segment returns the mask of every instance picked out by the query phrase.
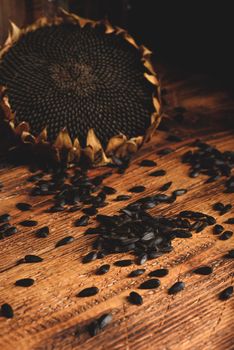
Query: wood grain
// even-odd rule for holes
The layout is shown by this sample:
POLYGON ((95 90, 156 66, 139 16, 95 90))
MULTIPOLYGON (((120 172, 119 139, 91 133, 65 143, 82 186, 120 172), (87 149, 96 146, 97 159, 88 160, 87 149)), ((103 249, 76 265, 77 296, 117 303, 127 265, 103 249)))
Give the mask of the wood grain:
MULTIPOLYGON (((54 349, 58 350, 83 349, 143 350, 147 349, 160 350, 188 350, 192 349, 229 350, 233 348, 233 298, 225 302, 218 301, 219 292, 233 283, 233 262, 229 259, 223 259, 223 255, 233 248, 233 240, 221 241, 213 235, 211 226, 187 240, 176 239, 173 243, 174 249, 171 253, 157 259, 149 261, 146 265, 147 273, 158 267, 166 267, 170 269, 169 275, 163 278, 161 287, 154 291, 141 291, 145 303, 139 307, 128 304, 126 297, 131 290, 137 290, 137 286, 146 279, 146 275, 133 279, 126 278, 127 274, 135 268, 131 266, 123 268, 113 266, 105 276, 94 276, 94 270, 103 263, 112 263, 118 258, 131 256, 124 254, 113 255, 85 265, 81 264, 81 259, 90 249, 94 237, 82 235, 86 228, 73 227, 73 223, 82 213, 61 213, 49 214, 45 212, 50 203, 50 197, 32 197, 29 202, 33 204, 33 211, 21 213, 14 206, 19 201, 29 201, 29 193, 31 186, 26 180, 29 175, 27 168, 1 163, 0 178, 4 185, 0 193, 0 214, 9 211, 12 215, 12 223, 19 227, 19 222, 25 219, 34 219, 39 221, 38 227, 49 225, 51 231, 47 239, 36 239, 33 228, 21 228, 16 235, 0 241, 0 303, 9 302, 15 310, 15 318, 8 320, 0 317, 0 348, 6 350, 45 350, 54 349), (100 334, 91 339, 86 330, 87 323, 106 312, 113 312, 113 322, 100 334), (17 265, 17 261, 26 254, 37 254, 45 260, 38 264, 25 264, 17 265), (90 298, 77 298, 76 294, 82 289, 94 285, 100 289, 100 293, 90 298), (194 268, 207 263, 213 267, 214 273, 209 276, 198 276, 191 273, 194 268), (174 296, 169 296, 166 289, 178 280, 183 280, 186 285, 185 290, 174 296), (35 285, 26 289, 13 286, 16 279, 30 277, 36 280, 35 285), (55 242, 69 234, 75 236, 75 241, 69 245, 55 249, 55 242)), ((224 194, 224 178, 216 183, 204 184, 205 177, 194 179, 188 177, 188 166, 180 163, 180 157, 188 148, 191 141, 199 137, 222 150, 234 150, 233 132, 229 128, 224 116, 234 109, 227 93, 216 91, 206 95, 204 91, 195 94, 197 81, 190 84, 180 82, 170 83, 164 77, 169 89, 168 101, 170 106, 184 104, 188 109, 185 122, 182 127, 170 119, 171 130, 177 130, 184 140, 179 143, 169 143, 166 139, 168 133, 161 131, 157 132, 151 142, 140 151, 125 174, 122 175, 115 173, 103 183, 115 187, 119 194, 126 194, 128 189, 137 183, 146 186, 145 196, 157 193, 160 186, 169 181, 173 181, 173 185, 169 191, 186 187, 189 192, 172 204, 163 204, 150 211, 154 214, 167 214, 172 215, 186 209, 198 210, 216 216, 217 222, 221 224, 229 217, 234 215, 229 213, 219 217, 212 209, 212 204, 218 201, 233 203, 233 194, 224 194), (139 162, 146 157, 158 161, 157 169, 165 169, 167 173, 165 177, 154 178, 147 175, 152 169, 138 167, 139 162), (175 152, 161 158, 156 154, 157 150, 166 146, 174 147, 175 152)), ((113 202, 114 195, 108 197, 109 205, 99 211, 104 214, 115 214, 126 202, 113 202)), ((108 170, 104 168, 89 170, 90 177, 108 170)), ((130 202, 140 198, 141 194, 134 194, 130 202)), ((228 229, 232 229, 231 225, 224 225, 228 229)), ((90 226, 95 225, 94 218, 90 226)))

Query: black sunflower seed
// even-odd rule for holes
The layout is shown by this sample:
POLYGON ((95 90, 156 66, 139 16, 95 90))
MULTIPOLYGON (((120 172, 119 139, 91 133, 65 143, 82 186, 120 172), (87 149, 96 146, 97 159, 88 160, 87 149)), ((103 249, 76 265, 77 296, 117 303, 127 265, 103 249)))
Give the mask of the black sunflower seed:
POLYGON ((87 329, 91 337, 92 337, 98 334, 100 330, 99 326, 97 321, 94 321, 90 323, 87 327, 87 329))
POLYGON ((42 238, 46 238, 48 236, 49 232, 49 228, 48 226, 44 226, 44 227, 39 228, 35 233, 37 237, 42 238))
POLYGON ((233 234, 233 232, 228 230, 226 231, 224 231, 219 237, 220 240, 227 240, 231 238, 233 234))
POLYGON ((142 296, 138 293, 133 291, 132 293, 131 291, 128 297, 128 301, 132 304, 137 305, 141 305, 143 304, 143 300, 142 296))
POLYGON ((106 326, 112 322, 113 317, 111 313, 108 313, 104 314, 98 318, 98 322, 97 320, 100 329, 102 329, 106 327, 106 326))
POLYGON ((33 227, 39 224, 38 223, 36 220, 25 220, 23 222, 22 220, 19 224, 22 226, 27 227, 33 227))
POLYGON ((179 281, 177 282, 171 286, 168 290, 168 294, 171 295, 175 294, 181 291, 185 288, 185 283, 181 281, 179 281))
POLYGON ((205 182, 206 183, 211 183, 219 179, 220 178, 220 174, 215 174, 217 175, 214 175, 208 178, 205 182))
POLYGON ((41 256, 33 255, 25 255, 24 260, 26 263, 37 263, 43 261, 43 258, 39 257, 41 256))
POLYGON ((10 223, 3 223, 5 224, 0 225, 0 232, 3 232, 7 229, 11 227, 10 223))
POLYGON ((157 269, 153 271, 152 270, 149 274, 150 277, 163 277, 167 275, 168 275, 169 271, 168 269, 164 268, 160 269, 157 269))
POLYGON ((171 153, 175 151, 174 150, 170 148, 165 148, 163 149, 162 149, 156 153, 159 155, 166 155, 171 153))
POLYGON ((172 194, 176 196, 180 196, 186 193, 187 193, 187 189, 178 189, 172 192, 172 194))
POLYGON ((142 289, 154 289, 159 287, 161 283, 160 284, 160 280, 156 279, 150 279, 146 281, 140 284, 141 285, 137 288, 142 289))
POLYGON ((17 209, 21 210, 22 211, 27 211, 31 209, 32 207, 32 205, 28 203, 25 203, 21 202, 16 204, 17 209))
POLYGON ((65 207, 64 207, 60 205, 55 205, 51 207, 48 209, 48 212, 53 213, 60 212, 65 210, 65 207))
POLYGON ((87 254, 87 255, 83 257, 82 262, 83 263, 88 263, 97 259, 97 252, 95 251, 93 251, 87 254))
POLYGON ((162 176, 164 176, 166 173, 166 171, 162 169, 160 170, 158 170, 150 173, 149 176, 157 177, 162 176))
POLYGON ((86 226, 88 225, 89 217, 88 215, 84 215, 82 216, 74 222, 74 226, 78 227, 81 226, 86 226))
POLYGON ((166 183, 158 189, 161 191, 165 191, 168 190, 171 186, 172 185, 172 181, 166 183))
POLYGON ((80 291, 77 295, 77 297, 88 297, 96 295, 99 291, 100 290, 96 287, 88 287, 90 288, 86 288, 80 291))
POLYGON ((139 265, 143 265, 147 260, 148 258, 147 254, 143 254, 139 256, 137 260, 137 264, 139 265))
POLYGON ((147 159, 142 160, 139 164, 140 166, 145 167, 152 167, 157 166, 157 163, 155 161, 147 159))
POLYGON ((201 275, 208 275, 212 273, 213 271, 212 267, 208 266, 202 266, 200 267, 196 268, 198 269, 193 270, 193 273, 201 275))
POLYGON ((145 186, 142 186, 138 185, 140 186, 135 186, 129 189, 128 191, 134 193, 140 193, 144 191, 145 191, 145 186))
POLYGON ((225 223, 230 224, 234 224, 234 216, 233 218, 229 218, 229 219, 225 221, 225 223))
POLYGON ((154 259, 159 257, 163 255, 163 250, 167 250, 167 247, 165 246, 163 247, 161 247, 162 252, 161 250, 161 252, 155 251, 150 251, 147 255, 148 259, 154 259))
POLYGON ((118 191, 112 187, 107 186, 103 186, 102 190, 105 194, 110 195, 114 194, 118 191))
POLYGON ((126 260, 119 260, 115 262, 114 261, 114 265, 120 267, 124 267, 129 266, 133 264, 133 261, 129 259, 124 259, 126 260))
POLYGON ((74 206, 69 208, 68 211, 69 212, 71 212, 72 213, 77 211, 81 209, 82 205, 78 205, 78 204, 74 206))
POLYGON ((17 286, 26 287, 32 286, 34 283, 34 279, 30 278, 22 278, 24 279, 20 279, 15 282, 16 287, 17 286))
POLYGON ((234 258, 234 249, 230 250, 226 255, 224 255, 225 258, 232 259, 234 258))
POLYGON ((132 197, 129 195, 118 195, 115 199, 115 201, 124 201, 129 199, 132 197))
POLYGON ((73 242, 74 241, 74 237, 72 236, 69 236, 65 237, 57 242, 55 246, 55 247, 59 247, 73 242))
POLYGON ((213 209, 216 211, 222 211, 224 208, 224 204, 220 202, 216 202, 213 206, 213 209))
POLYGON ((199 225, 196 227, 195 232, 198 233, 202 231, 208 226, 207 222, 199 222, 199 225))
POLYGON ((106 273, 110 270, 110 266, 109 264, 106 264, 102 265, 97 269, 96 274, 98 275, 102 275, 106 273))
POLYGON ((5 317, 6 318, 13 318, 14 316, 14 312, 10 304, 6 303, 5 303, 1 305, 1 316, 5 317))
POLYGON ((219 298, 219 299, 223 301, 227 300, 232 296, 233 292, 233 286, 230 286, 228 287, 221 292, 220 291, 219 298))
POLYGON ((220 211, 220 215, 223 215, 227 213, 232 209, 232 205, 230 204, 226 204, 228 205, 225 205, 223 209, 220 211))
POLYGON ((14 226, 12 226, 10 227, 4 231, 4 236, 7 237, 8 237, 18 232, 18 229, 14 226))
POLYGON ((218 224, 214 226, 213 229, 213 234, 217 235, 218 234, 222 233, 224 229, 225 228, 221 225, 218 224))
POLYGON ((206 221, 208 225, 214 225, 216 223, 216 219, 213 217, 209 215, 206 215, 205 220, 206 221))
POLYGON ((184 230, 176 229, 178 230, 173 230, 172 233, 173 234, 178 238, 190 238, 192 237, 192 233, 188 231, 184 230))
POLYGON ((106 255, 107 254, 103 251, 99 251, 97 257, 99 259, 101 259, 105 257, 106 255))
POLYGON ((10 221, 11 217, 10 214, 6 213, 7 214, 2 214, 0 217, 0 223, 4 223, 10 221))
POLYGON ((175 142, 179 142, 182 141, 182 138, 177 135, 172 134, 168 136, 167 139, 169 141, 175 142))
POLYGON ((90 206, 92 207, 85 208, 81 211, 85 212, 83 213, 89 216, 93 216, 97 214, 98 211, 97 210, 94 206, 90 206))
POLYGON ((189 173, 189 177, 194 178, 198 177, 200 174, 200 172, 198 171, 194 170, 189 173))
POLYGON ((135 269, 137 270, 133 270, 130 274, 129 272, 128 277, 132 278, 130 277, 136 277, 141 275, 147 270, 143 269, 135 269))

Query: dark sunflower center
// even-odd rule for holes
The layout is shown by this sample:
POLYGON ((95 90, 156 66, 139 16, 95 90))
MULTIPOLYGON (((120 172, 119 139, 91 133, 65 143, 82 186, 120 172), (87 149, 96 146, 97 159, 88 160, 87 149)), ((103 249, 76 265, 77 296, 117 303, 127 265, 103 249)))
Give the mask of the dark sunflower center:
POLYGON ((87 96, 91 93, 94 93, 96 89, 96 84, 97 80, 93 74, 91 66, 83 63, 78 63, 74 60, 71 62, 66 62, 59 64, 54 63, 48 67, 51 77, 54 81, 57 88, 64 92, 68 92, 70 91, 79 95, 80 96, 87 96))
POLYGON ((47 127, 48 136, 51 141, 55 139, 61 129, 66 127, 73 140, 76 136, 84 147, 88 131, 92 127, 104 146, 112 136, 123 132, 128 138, 143 135, 150 124, 150 116, 153 111, 152 99, 153 87, 144 77, 145 68, 143 67, 140 52, 119 35, 113 34, 105 34, 100 27, 93 28, 87 25, 83 28, 77 25, 69 24, 42 27, 24 35, 4 56, 0 64, 0 85, 7 86, 7 92, 11 106, 16 115, 17 122, 25 121, 29 123, 33 134, 37 135, 43 128, 47 127))

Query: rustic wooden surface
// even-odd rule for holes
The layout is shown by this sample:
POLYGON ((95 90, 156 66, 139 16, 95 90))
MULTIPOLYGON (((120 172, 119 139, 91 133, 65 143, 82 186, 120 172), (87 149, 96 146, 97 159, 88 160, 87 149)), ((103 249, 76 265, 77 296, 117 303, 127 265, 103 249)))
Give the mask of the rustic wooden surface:
MULTIPOLYGON (((158 267, 166 267, 170 269, 169 275, 163 278, 161 287, 154 291, 141 291, 145 302, 141 307, 128 304, 126 297, 130 290, 136 290, 141 281, 147 279, 144 275, 134 279, 127 279, 127 275, 135 266, 121 268, 112 266, 110 272, 103 276, 94 276, 94 270, 103 263, 110 263, 126 255, 111 256, 85 265, 81 264, 81 257, 90 251, 93 237, 83 236, 84 228, 74 228, 72 222, 82 214, 77 213, 69 214, 65 212, 52 214, 44 213, 50 202, 49 197, 34 197, 29 200, 33 205, 33 211, 22 213, 15 208, 15 204, 20 201, 29 202, 28 193, 32 185, 25 181, 30 174, 26 167, 14 167, 3 163, 0 173, 0 180, 5 184, 0 193, 0 213, 9 212, 13 215, 12 223, 17 224, 22 220, 32 218, 39 221, 39 227, 49 224, 51 232, 47 239, 36 239, 33 228, 21 228, 18 234, 0 241, 0 303, 8 302, 14 307, 15 317, 8 320, 0 317, 0 348, 6 350, 43 350, 47 349, 66 350, 74 349, 145 350, 191 350, 230 350, 234 348, 233 335, 233 298, 225 302, 219 301, 217 297, 220 291, 233 283, 233 262, 229 259, 222 259, 223 255, 233 247, 233 240, 220 241, 212 233, 211 227, 187 240, 173 240, 174 251, 145 265, 148 272, 158 267), (84 327, 91 321, 106 312, 113 312, 113 322, 100 334, 91 339, 84 327), (76 298, 77 292, 84 288, 93 285, 99 286, 100 294, 89 298, 76 298), (214 267, 214 273, 209 276, 199 276, 191 273, 192 269, 202 264, 208 264, 214 267), (37 254, 45 259, 40 264, 15 264, 26 254, 37 254), (174 296, 169 296, 166 289, 178 280, 183 280, 186 285, 185 290, 174 296), (37 281, 29 288, 14 287, 14 283, 18 278, 31 277, 37 281), (77 239, 69 245, 54 249, 55 242, 69 234, 77 239)), ((225 203, 233 203, 233 194, 224 194, 224 180, 214 183, 204 184, 204 178, 191 179, 187 176, 188 167, 180 163, 180 157, 188 148, 189 142, 199 137, 222 150, 234 150, 233 133, 230 129, 230 113, 233 109, 232 102, 227 93, 212 89, 210 93, 205 93, 205 89, 199 89, 199 80, 183 83, 175 79, 175 83, 170 83, 168 100, 171 105, 183 105, 187 107, 186 122, 182 127, 174 122, 169 122, 184 138, 184 142, 172 143, 166 141, 167 132, 158 131, 151 142, 142 149, 124 175, 114 174, 103 183, 117 188, 119 193, 127 193, 127 189, 136 184, 143 184, 147 187, 144 195, 155 194, 161 185, 168 181, 173 181, 172 190, 186 187, 189 192, 172 204, 164 204, 153 209, 152 213, 163 213, 174 214, 187 209, 198 210, 216 216, 219 224, 234 214, 226 214, 220 217, 212 210, 212 204, 219 200, 225 203), (145 157, 156 160, 158 164, 157 169, 166 169, 166 176, 158 178, 149 177, 148 174, 153 168, 140 168, 137 163, 145 157), (166 145, 175 148, 175 152, 163 157, 156 156, 156 151, 166 145)), ((110 195, 109 205, 101 209, 100 213, 115 214, 127 202, 113 202, 110 195)), ((90 175, 101 173, 107 169, 90 170, 90 175)), ((137 199, 141 195, 135 194, 129 202, 137 199)), ((232 226, 225 225, 228 230, 232 226)))

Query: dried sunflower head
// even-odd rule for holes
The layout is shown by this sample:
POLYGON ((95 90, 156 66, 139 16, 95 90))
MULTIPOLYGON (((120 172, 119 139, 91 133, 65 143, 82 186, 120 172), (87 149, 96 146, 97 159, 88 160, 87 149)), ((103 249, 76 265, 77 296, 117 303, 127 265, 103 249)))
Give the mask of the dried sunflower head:
POLYGON ((69 161, 79 160, 81 155, 87 157, 94 165, 102 165, 112 161, 112 156, 122 157, 134 152, 142 145, 144 141, 148 141, 160 120, 159 86, 155 72, 150 61, 151 52, 143 46, 138 46, 134 40, 125 30, 112 26, 106 22, 97 22, 83 19, 75 15, 61 11, 60 16, 50 20, 42 18, 32 25, 21 30, 12 24, 12 32, 9 36, 0 54, 0 69, 1 105, 5 118, 16 135, 25 143, 46 147, 54 152, 55 157, 59 160, 62 153, 66 153, 69 161))

